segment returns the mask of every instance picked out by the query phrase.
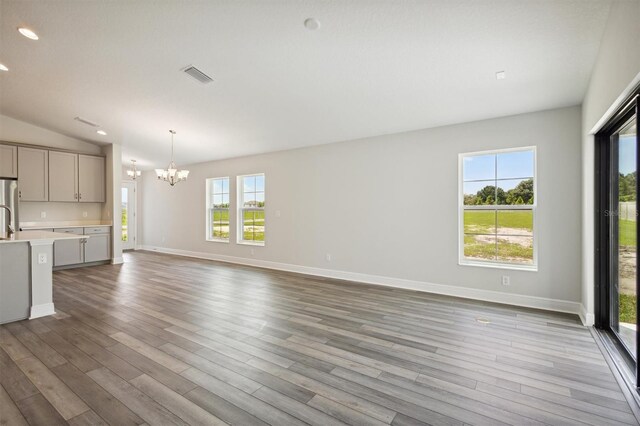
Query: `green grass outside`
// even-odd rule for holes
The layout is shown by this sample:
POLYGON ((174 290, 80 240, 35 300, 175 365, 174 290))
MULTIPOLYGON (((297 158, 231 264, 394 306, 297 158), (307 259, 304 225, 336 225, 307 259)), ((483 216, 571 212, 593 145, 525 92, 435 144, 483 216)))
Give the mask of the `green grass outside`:
POLYGON ((637 247, 636 234, 636 223, 637 222, 623 219, 619 219, 619 244, 622 246, 633 247, 637 247))
POLYGON ((245 211, 243 219, 243 239, 246 241, 264 241, 265 211, 245 211))
POLYGON ((495 241, 482 241, 475 236, 471 235, 464 235, 464 256, 469 258, 495 260, 499 261, 533 263, 533 245, 524 245, 507 241, 498 237, 497 247, 495 241))
MULTIPOLYGON (((495 232, 496 220, 496 211, 482 211, 466 210, 464 213, 464 229, 465 233, 474 233, 478 234, 487 233, 491 234, 495 232)), ((522 211, 497 211, 497 220, 498 228, 513 228, 522 230, 521 234, 531 234, 533 230, 533 211, 526 210, 522 211)))
MULTIPOLYGON (((265 211, 245 211, 243 218, 243 239, 246 241, 264 241, 265 211)), ((229 218, 230 212, 227 210, 215 210, 212 214, 212 233, 214 238, 229 239, 229 227, 230 223, 229 218)))
POLYGON ((636 295, 619 294, 619 321, 621 322, 635 324, 636 322, 636 295))
POLYGON ((127 224, 128 219, 127 216, 127 208, 123 206, 121 215, 122 235, 121 240, 124 242, 128 241, 127 224))

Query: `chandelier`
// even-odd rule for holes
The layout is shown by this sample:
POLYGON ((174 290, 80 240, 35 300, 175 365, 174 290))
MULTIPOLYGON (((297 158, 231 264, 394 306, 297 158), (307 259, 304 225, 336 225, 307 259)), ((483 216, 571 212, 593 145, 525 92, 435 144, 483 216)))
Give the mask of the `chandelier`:
POLYGON ((179 182, 187 179, 189 172, 188 170, 178 170, 176 166, 173 158, 174 154, 174 135, 177 133, 173 130, 168 130, 171 134, 171 161, 167 169, 155 169, 157 176, 158 180, 162 180, 168 182, 172 186, 179 182))
POLYGON ((141 176, 141 171, 136 169, 136 160, 131 159, 132 167, 132 168, 126 171, 127 175, 133 180, 136 180, 137 177, 141 176))

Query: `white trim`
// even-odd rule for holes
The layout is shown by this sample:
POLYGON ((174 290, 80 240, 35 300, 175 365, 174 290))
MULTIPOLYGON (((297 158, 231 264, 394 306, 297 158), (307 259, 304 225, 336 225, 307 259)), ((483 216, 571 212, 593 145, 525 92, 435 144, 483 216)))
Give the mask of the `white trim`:
POLYGON ((55 314, 54 303, 44 303, 46 304, 35 305, 31 306, 30 315, 29 319, 33 319, 51 315, 55 314))
POLYGON ((532 272, 537 272, 538 268, 534 265, 514 264, 504 263, 491 261, 487 260, 485 261, 481 261, 459 260, 458 264, 461 266, 476 266, 480 267, 507 270, 514 270, 532 272))
MULTIPOLYGON (((131 247, 123 248, 123 250, 129 250, 131 249, 136 250, 138 240, 137 217, 138 219, 137 206, 137 180, 121 180, 121 188, 126 184, 133 184, 134 193, 133 194, 133 211, 134 215, 133 220, 133 239, 134 237, 133 243, 131 247)), ((129 223, 127 225, 128 238, 131 236, 129 232, 130 228, 129 223)), ((128 218, 130 217, 129 212, 127 212, 128 218)), ((120 235, 120 239, 123 237, 120 235)), ((127 241, 128 244, 131 241, 127 241)), ((120 216, 120 221, 122 219, 120 216)))
POLYGON ((595 135, 609 120, 623 103, 636 88, 640 83, 640 71, 632 81, 625 89, 616 99, 600 119, 596 123, 589 133, 591 135, 595 135))
POLYGON ((593 313, 588 313, 584 305, 581 302, 580 306, 580 310, 578 314, 582 322, 585 326, 593 326, 595 322, 595 317, 593 313))
POLYGON ((265 245, 264 241, 257 241, 247 240, 243 240, 236 243, 239 245, 254 246, 260 247, 264 247, 265 245))
POLYGON ((205 188, 206 192, 205 197, 205 228, 206 230, 205 241, 210 242, 218 242, 229 243, 231 239, 232 221, 231 222, 232 215, 231 204, 231 178, 228 176, 223 176, 221 177, 217 177, 205 178, 205 188), (220 210, 226 210, 224 209, 214 209, 212 206, 213 202, 211 199, 212 194, 211 189, 212 182, 215 180, 224 180, 227 179, 228 193, 215 193, 221 195, 228 195, 229 199, 229 207, 227 208, 229 221, 229 237, 227 238, 212 237, 212 226, 210 214, 211 211, 220 210))
POLYGON ((584 308, 579 302, 508 293, 457 286, 438 284, 397 278, 359 273, 303 266, 255 259, 251 259, 231 256, 143 245, 141 249, 180 256, 197 258, 278 270, 337 279, 419 291, 464 298, 546 310, 580 315, 584 308))
MULTIPOLYGON (((537 211, 539 196, 537 184, 538 180, 537 153, 537 146, 525 146, 518 147, 461 153, 458 154, 458 254, 458 264, 461 266, 482 267, 524 270, 533 272, 537 272, 539 267, 538 258, 538 230, 537 211), (464 213, 465 209, 464 200, 464 195, 463 162, 466 157, 485 155, 495 155, 503 153, 516 152, 521 152, 524 151, 533 151, 534 155, 533 173, 534 197, 533 205, 521 206, 498 205, 494 206, 479 206, 478 210, 532 210, 533 231, 532 235, 533 241, 533 263, 530 265, 525 264, 509 263, 489 260, 485 261, 472 259, 464 257, 464 213)), ((474 208, 469 210, 476 210, 475 205, 474 208)))
MULTIPOLYGON (((256 207, 252 207, 244 208, 244 188, 243 179, 247 177, 255 177, 262 176, 264 181, 264 187, 263 192, 265 199, 264 201, 266 206, 266 176, 264 172, 259 173, 255 173, 243 175, 238 175, 236 178, 236 193, 237 207, 236 218, 237 222, 236 227, 236 244, 242 245, 263 246, 266 240, 266 212, 265 207, 260 208, 256 207), (263 241, 248 240, 244 240, 244 210, 251 211, 260 211, 264 212, 264 237, 263 241)), ((258 192, 256 187, 253 192, 258 192)))
MULTIPOLYGON (((123 257, 116 257, 111 259, 111 264, 115 265, 120 264, 124 264, 123 257)), ((140 246, 138 247, 142 249, 145 246, 140 246)))

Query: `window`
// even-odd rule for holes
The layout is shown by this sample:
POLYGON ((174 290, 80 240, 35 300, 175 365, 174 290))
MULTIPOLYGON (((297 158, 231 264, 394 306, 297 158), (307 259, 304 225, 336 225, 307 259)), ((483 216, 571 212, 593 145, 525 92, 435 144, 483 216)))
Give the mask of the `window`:
POLYGON ((460 155, 459 211, 460 257, 460 264, 506 267, 537 270, 537 255, 534 229, 536 209, 536 147, 523 148, 464 154, 460 155))
POLYGON ((238 182, 239 218, 238 243, 242 243, 260 245, 264 245, 265 235, 265 178, 264 174, 254 174, 256 175, 238 176, 238 182))
POLYGON ((207 179, 206 183, 207 189, 207 240, 229 242, 229 208, 230 204, 229 197, 229 177, 215 178, 207 179))

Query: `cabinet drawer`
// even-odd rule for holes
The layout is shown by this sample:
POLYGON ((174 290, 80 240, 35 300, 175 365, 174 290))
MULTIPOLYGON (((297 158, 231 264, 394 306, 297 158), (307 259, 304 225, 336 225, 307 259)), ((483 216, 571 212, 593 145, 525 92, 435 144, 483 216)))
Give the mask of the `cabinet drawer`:
POLYGON ((54 232, 67 233, 79 235, 83 235, 83 228, 56 228, 52 231, 54 232))
POLYGON ((84 233, 85 235, 96 234, 107 234, 111 231, 109 226, 100 226, 96 227, 84 228, 84 233))

